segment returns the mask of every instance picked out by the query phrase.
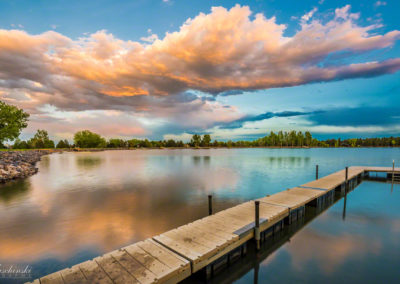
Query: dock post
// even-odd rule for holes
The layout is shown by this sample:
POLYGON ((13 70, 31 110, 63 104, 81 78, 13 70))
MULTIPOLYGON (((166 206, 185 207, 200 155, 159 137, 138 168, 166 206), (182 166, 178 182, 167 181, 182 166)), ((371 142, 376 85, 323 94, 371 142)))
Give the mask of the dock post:
POLYGON ((346 167, 345 170, 345 191, 347 194, 348 188, 348 167, 346 167))
POLYGON ((213 214, 212 205, 212 195, 208 195, 208 207, 209 215, 212 215, 213 214))
POLYGON ((317 181, 319 177, 319 173, 318 170, 319 172, 319 167, 320 166, 316 165, 316 179, 317 181))
POLYGON ((393 159, 392 172, 392 185, 394 182, 395 168, 395 162, 393 159))
POLYGON ((259 209, 260 201, 255 201, 255 231, 254 233, 256 242, 257 250, 260 250, 260 233, 259 216, 259 209))

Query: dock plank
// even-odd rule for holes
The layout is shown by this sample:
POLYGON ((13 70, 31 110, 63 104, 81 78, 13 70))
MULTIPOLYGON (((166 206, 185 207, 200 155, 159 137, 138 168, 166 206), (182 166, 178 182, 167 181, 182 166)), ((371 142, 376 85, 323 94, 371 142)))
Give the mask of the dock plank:
POLYGON ((62 277, 60 271, 53 273, 48 275, 41 278, 40 279, 40 283, 43 284, 64 284, 63 278, 62 277))
POLYGON ((138 282, 145 284, 149 283, 153 283, 157 281, 157 278, 155 274, 154 274, 145 267, 129 254, 126 250, 122 249, 120 249, 120 250, 112 252, 112 256, 118 261, 121 266, 125 268, 138 282))
POLYGON ((121 265, 112 255, 113 252, 107 254, 100 257, 98 257, 94 259, 98 264, 107 274, 111 278, 113 282, 118 284, 121 283, 130 283, 135 284, 140 282, 136 279, 123 267, 121 265))
POLYGON ((163 246, 159 244, 152 240, 148 239, 144 241, 136 244, 150 255, 157 259, 171 269, 167 276, 165 277, 166 281, 177 282, 187 277, 191 274, 190 262, 188 260, 181 257, 167 249, 163 246))
POLYGON ((180 255, 185 257, 193 262, 197 261, 201 255, 201 253, 191 249, 184 245, 183 246, 181 242, 176 242, 175 240, 168 237, 163 234, 153 237, 154 240, 180 255))
POLYGON ((95 261, 86 261, 86 262, 79 264, 79 267, 82 272, 89 283, 104 284, 109 284, 113 283, 111 279, 99 266, 95 261))
POLYGON ((168 275, 172 272, 171 268, 158 260, 158 259, 154 257, 138 246, 136 245, 132 245, 125 248, 125 250, 135 259, 140 263, 149 271, 155 275, 157 277, 158 281, 162 281, 166 279, 168 275))
POLYGON ((65 283, 77 284, 82 283, 88 283, 87 279, 85 277, 82 272, 79 268, 78 266, 73 266, 75 267, 65 269, 61 271, 60 272, 65 283))
POLYGON ((291 192, 287 190, 260 199, 259 198, 260 202, 265 202, 269 204, 275 204, 285 206, 292 209, 295 209, 301 206, 303 206, 313 198, 310 198, 310 197, 298 194, 291 194, 291 192))

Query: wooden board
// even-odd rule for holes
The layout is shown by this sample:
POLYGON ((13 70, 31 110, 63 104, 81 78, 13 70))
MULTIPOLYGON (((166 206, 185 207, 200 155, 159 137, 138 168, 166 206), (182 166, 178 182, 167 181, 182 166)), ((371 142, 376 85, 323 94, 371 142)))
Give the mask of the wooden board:
POLYGON ((79 267, 82 272, 89 283, 107 284, 112 283, 113 283, 111 279, 104 271, 103 269, 99 267, 97 263, 94 261, 86 261, 86 262, 79 264, 79 267))
POLYGON ((310 200, 310 198, 309 197, 300 195, 292 194, 286 190, 270 196, 259 199, 261 201, 259 202, 264 202, 268 204, 275 204, 285 206, 288 208, 295 209, 302 206, 310 200))
POLYGON ((163 246, 148 238, 147 240, 137 243, 137 246, 143 249, 147 253, 157 259, 164 264, 170 268, 170 269, 165 278, 165 282, 169 282, 174 283, 178 282, 188 277, 191 273, 190 263, 188 260, 181 257, 167 249, 163 246))
MULTIPOLYGON (((345 182, 345 170, 341 170, 339 171, 319 179, 302 185, 302 186, 310 188, 318 188, 322 189, 331 190, 335 188, 345 182)), ((364 172, 364 168, 360 167, 350 167, 348 170, 348 178, 349 180, 360 174, 364 172)))
POLYGON ((308 198, 308 202, 321 196, 326 194, 327 192, 328 191, 315 189, 307 188, 295 187, 288 190, 287 189, 287 193, 295 195, 299 195, 308 198))
POLYGON ((112 280, 115 283, 130 283, 135 284, 140 282, 130 274, 112 255, 112 252, 99 257, 98 257, 94 259, 98 264, 112 280))
POLYGON ((61 271, 60 272, 65 283, 77 284, 82 283, 88 283, 85 277, 82 272, 79 268, 78 266, 73 266, 72 268, 68 268, 61 271))
POLYGON ((120 265, 131 275, 140 283, 153 283, 157 281, 157 278, 155 274, 154 274, 150 271, 144 266, 140 263, 125 250, 121 249, 122 250, 115 251, 111 253, 111 254, 115 260, 117 260, 120 265))
POLYGON ((41 284, 64 284, 64 282, 63 280, 60 272, 56 272, 51 274, 50 274, 41 278, 40 279, 41 284))

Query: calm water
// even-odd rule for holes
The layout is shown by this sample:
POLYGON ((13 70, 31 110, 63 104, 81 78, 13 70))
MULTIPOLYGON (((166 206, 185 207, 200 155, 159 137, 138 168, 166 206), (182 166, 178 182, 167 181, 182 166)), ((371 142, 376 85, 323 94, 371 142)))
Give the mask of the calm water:
MULTIPOLYGON (((112 151, 89 153, 67 153, 45 156, 38 165, 40 173, 25 180, 0 186, 0 263, 4 268, 8 265, 31 265, 33 277, 38 277, 97 256, 103 253, 163 232, 206 215, 207 211, 207 194, 213 194, 217 211, 241 202, 302 184, 315 178, 315 165, 319 164, 320 176, 326 175, 350 165, 391 166, 393 158, 400 163, 400 149, 215 149, 211 150, 156 150, 112 151)), ((346 219, 342 219, 343 199, 309 223, 273 253, 246 260, 233 270, 237 273, 222 274, 222 279, 248 283, 255 279, 255 272, 259 283, 284 282, 398 282, 400 277, 400 185, 395 185, 392 193, 390 184, 364 182, 347 196, 346 219)))

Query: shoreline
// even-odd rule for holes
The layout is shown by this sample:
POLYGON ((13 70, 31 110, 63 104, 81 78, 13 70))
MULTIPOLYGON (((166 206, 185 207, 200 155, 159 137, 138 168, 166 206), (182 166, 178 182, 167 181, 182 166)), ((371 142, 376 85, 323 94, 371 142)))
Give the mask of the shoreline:
POLYGON ((38 172, 38 168, 36 168, 36 163, 41 160, 41 157, 55 152, 51 150, 27 150, 23 151, 0 151, 0 184, 2 184, 13 180, 22 179, 33 175, 38 172))
POLYGON ((275 146, 268 146, 246 147, 215 147, 212 146, 208 147, 150 147, 128 148, 82 148, 60 149, 56 149, 56 151, 75 152, 98 152, 102 151, 129 150, 191 150, 224 149, 360 149, 383 148, 390 148, 388 149, 400 148, 397 146, 393 147, 379 146, 374 147, 370 146, 360 147, 312 147, 302 146, 304 147, 298 146, 281 146, 283 147, 275 146))
POLYGON ((0 151, 0 185, 13 180, 26 178, 35 174, 39 171, 36 167, 36 163, 41 160, 42 156, 54 153, 71 152, 100 152, 104 151, 139 150, 204 150, 211 149, 209 150, 222 149, 300 149, 325 148, 329 149, 348 148, 355 148, 359 149, 372 148, 394 148, 399 149, 400 147, 289 147, 270 147, 262 146, 258 147, 171 147, 127 148, 83 148, 61 149, 23 149, 19 150, 15 149, 4 150, 0 151))

